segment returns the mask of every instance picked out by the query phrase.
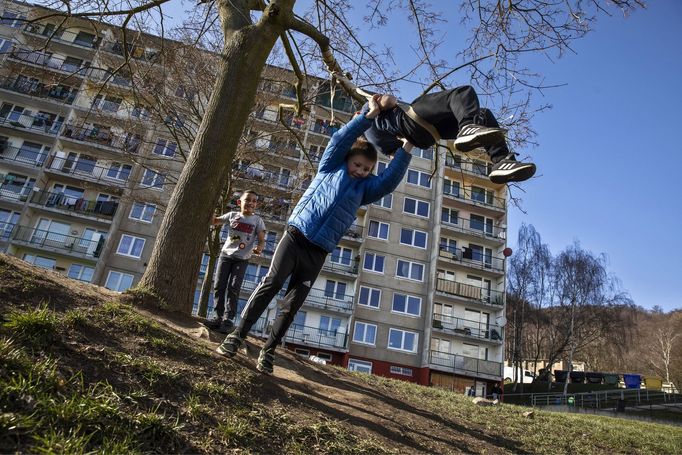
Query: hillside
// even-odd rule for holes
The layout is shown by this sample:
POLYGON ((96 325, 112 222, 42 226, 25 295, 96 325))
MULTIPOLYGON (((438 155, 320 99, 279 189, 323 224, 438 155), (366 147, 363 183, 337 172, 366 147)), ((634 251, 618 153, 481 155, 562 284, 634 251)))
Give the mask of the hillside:
POLYGON ((194 319, 132 305, 135 296, 118 294, 34 267, 14 258, 0 254, 0 415, 0 453, 15 452, 81 453, 85 452, 122 453, 349 453, 656 453, 665 454, 682 452, 682 428, 603 417, 535 412, 533 419, 522 416, 528 409, 510 405, 477 407, 469 398, 444 391, 322 366, 280 350, 273 377, 263 376, 254 369, 259 340, 250 339, 250 355, 242 354, 232 361, 213 353, 218 341, 194 319))

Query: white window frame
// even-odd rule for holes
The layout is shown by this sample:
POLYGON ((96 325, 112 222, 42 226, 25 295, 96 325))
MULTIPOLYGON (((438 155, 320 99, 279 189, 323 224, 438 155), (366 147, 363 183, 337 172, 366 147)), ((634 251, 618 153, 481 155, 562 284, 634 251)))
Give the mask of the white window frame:
POLYGON ((390 235, 390 223, 387 223, 380 221, 370 219, 369 221, 367 235, 368 238, 372 238, 387 241, 390 235), (377 230, 377 236, 370 235, 372 223, 376 223, 378 225, 377 230), (382 227, 385 227, 386 232, 385 237, 381 237, 382 227))
POLYGON ((399 242, 401 244, 410 246, 421 249, 426 249, 428 244, 428 233, 420 230, 406 227, 402 227, 401 230, 399 242), (415 240, 417 233, 424 234, 424 246, 420 246, 415 244, 415 240), (411 243, 407 243, 403 242, 403 234, 406 230, 411 232, 411 243))
POLYGON ((414 147, 412 151, 412 156, 414 157, 418 157, 422 159, 429 160, 429 161, 433 160, 433 147, 430 147, 426 149, 422 149, 417 147, 414 147))
POLYGON ((119 243, 116 250, 117 255, 123 256, 131 258, 140 259, 143 253, 146 239, 128 234, 122 234, 120 238, 119 243), (127 252, 121 252, 121 249, 124 242, 124 238, 130 238, 130 245, 127 252), (140 251, 139 256, 130 253, 135 250, 135 245, 137 245, 139 240, 141 240, 142 244, 139 251, 140 251))
POLYGON ((384 209, 389 209, 389 211, 392 207, 393 194, 389 193, 378 200, 372 203, 372 205, 376 206, 376 207, 384 209))
POLYGON ((415 216, 422 218, 429 218, 430 212, 430 203, 422 200, 410 197, 405 197, 403 201, 403 213, 415 216), (413 213, 406 210, 406 203, 408 200, 415 201, 415 212, 413 213), (423 215, 419 214, 419 207, 425 205, 427 209, 427 214, 423 215))
POLYGON ((387 344, 387 349, 397 351, 408 353, 417 353, 418 349, 419 337, 419 333, 401 329, 393 328, 389 328, 389 334, 387 344), (402 332, 401 341, 401 348, 392 347, 390 346, 391 340, 391 334, 394 332, 402 332), (405 344, 406 334, 414 335, 414 339, 413 350, 404 349, 403 347, 405 344))
POLYGON ((430 174, 421 171, 416 169, 408 168, 405 178, 406 184, 413 186, 418 187, 429 189, 432 187, 430 178, 430 174), (410 181, 411 177, 416 177, 416 183, 410 181), (424 179, 425 181, 426 184, 424 184, 424 179))
POLYGON ((377 326, 378 325, 360 321, 355 321, 352 340, 353 343, 370 346, 376 346, 377 326), (372 341, 367 341, 367 327, 374 327, 374 336, 372 341), (356 334, 358 333, 359 325, 362 326, 363 334, 361 341, 356 339, 356 334))
POLYGON ((146 202, 142 202, 134 201, 131 207, 129 215, 129 219, 148 224, 151 224, 153 221, 157 207, 155 204, 150 204, 146 202), (135 208, 141 206, 140 213, 140 217, 135 217, 134 214, 135 208), (145 214, 149 214, 148 220, 145 216, 145 214))
POLYGON ((372 362, 365 361, 351 358, 348 363, 348 370, 351 371, 363 373, 368 374, 372 374, 372 362))
POLYGON ((107 277, 105 281, 105 286, 106 288, 116 292, 123 292, 133 286, 134 277, 133 275, 113 270, 109 270, 107 277), (124 277, 130 277, 130 286, 124 289, 120 290, 121 282, 124 277), (118 277, 115 288, 113 287, 109 287, 110 281, 112 278, 112 274, 117 274, 118 277))
POLYGON ((404 315, 414 317, 420 317, 421 313, 423 299, 417 296, 402 293, 398 292, 394 292, 392 301, 391 302, 391 311, 392 313, 404 315), (401 296, 405 298, 405 311, 400 311, 395 309, 396 297, 401 296), (417 300, 418 302, 418 310, 417 314, 407 311, 409 307, 410 299, 417 300))
POLYGON ((390 365, 389 370, 391 374, 399 375, 411 377, 413 376, 413 370, 412 368, 404 367, 396 365, 390 365))
POLYGON ((363 285, 360 288, 358 294, 358 305, 368 308, 373 309, 380 309, 381 303, 381 296, 382 292, 381 289, 363 285), (367 290, 367 303, 361 303, 361 296, 363 289, 367 290), (372 296, 376 296, 376 306, 371 304, 372 300, 372 296))
POLYGON ((157 138, 154 148, 152 152, 156 155, 161 156, 172 158, 176 154, 178 146, 176 142, 172 141, 162 138, 157 138))
POLYGON ((67 276, 73 279, 89 283, 91 282, 94 275, 94 268, 83 264, 77 263, 72 263, 69 267, 67 272, 67 276), (90 280, 86 280, 82 279, 84 270, 90 270, 91 272, 90 280), (80 267, 80 270, 74 275, 77 275, 72 277, 71 272, 74 267, 80 267))
POLYGON ((117 162, 112 162, 106 172, 106 178, 126 183, 132 172, 132 166, 130 165, 117 162), (125 179, 119 177, 124 173, 122 171, 127 168, 128 172, 125 179), (108 175, 112 170, 115 171, 115 176, 108 175))
POLYGON ((423 282, 424 277, 425 265, 421 263, 402 259, 398 259, 396 263, 396 275, 395 275, 397 279, 403 279, 412 281, 423 282), (409 264, 408 271, 408 276, 407 277, 399 275, 398 273, 400 269, 400 262, 409 264), (412 278, 413 266, 418 265, 422 267, 421 277, 420 279, 412 278))
POLYGON ((145 188, 149 188, 158 190, 162 190, 165 183, 165 175, 159 172, 155 171, 151 169, 145 169, 141 181, 141 186, 145 188), (150 183, 145 183, 146 180, 148 180, 148 176, 150 173, 154 174, 151 179, 150 183))
POLYGON ((329 259, 330 263, 348 266, 352 265, 353 261, 353 250, 345 247, 337 246, 335 249, 334 253, 330 254, 329 259), (347 263, 344 262, 345 258, 344 253, 346 252, 350 252, 349 256, 347 256, 349 262, 347 263), (339 254, 337 255, 333 254, 338 250, 339 254), (336 258, 339 260, 334 260, 336 258))
POLYGON ((363 257, 363 270, 367 271, 371 273, 375 273, 383 275, 385 273, 386 261, 386 256, 375 253, 376 252, 365 251, 365 255, 363 257), (381 271, 378 271, 373 268, 368 268, 365 266, 367 261, 367 255, 372 255, 373 257, 372 263, 372 267, 376 267, 377 257, 383 257, 383 263, 381 271))
POLYGON ((450 225, 459 225, 459 218, 460 220, 459 212, 458 210, 453 208, 447 207, 442 207, 440 221, 443 223, 450 225), (443 214, 444 210, 448 212, 448 221, 444 221, 443 218, 443 214), (456 216, 457 222, 452 223, 454 222, 450 221, 452 220, 452 216, 453 212, 458 216, 456 216))

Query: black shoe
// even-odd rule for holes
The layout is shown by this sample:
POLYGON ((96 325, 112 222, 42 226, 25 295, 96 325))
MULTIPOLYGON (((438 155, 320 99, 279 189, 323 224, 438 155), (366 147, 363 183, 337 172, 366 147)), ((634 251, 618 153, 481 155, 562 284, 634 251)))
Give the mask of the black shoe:
POLYGON ((493 165, 489 178, 493 183, 500 184, 511 182, 518 182, 530 179, 536 173, 536 167, 534 163, 527 163, 516 161, 514 158, 514 154, 510 154, 503 159, 493 165))
POLYGON ((267 350, 263 349, 260 352, 256 368, 261 372, 268 375, 273 373, 274 353, 274 349, 267 350))
POLYGON ((239 333, 233 333, 228 335, 223 342, 216 350, 220 354, 230 358, 235 356, 243 342, 243 339, 239 337, 239 333))
POLYGON ((220 324, 218 330, 221 333, 226 334, 230 333, 233 329, 234 325, 233 321, 229 319, 224 319, 220 324))
POLYGON ((217 317, 214 318, 209 320, 208 319, 202 323, 208 328, 212 330, 217 330, 221 325, 221 319, 217 317))
POLYGON ((504 137, 506 130, 501 128, 496 128, 473 124, 469 124, 461 127, 457 137, 454 142, 456 149, 462 152, 468 152, 477 148, 492 146, 504 141, 504 137))

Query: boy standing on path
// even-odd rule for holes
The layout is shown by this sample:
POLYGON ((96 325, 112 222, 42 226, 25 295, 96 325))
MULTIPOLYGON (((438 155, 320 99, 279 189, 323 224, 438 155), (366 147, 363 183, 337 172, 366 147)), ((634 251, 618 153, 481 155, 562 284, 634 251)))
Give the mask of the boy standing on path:
POLYGON ((253 254, 259 255, 265 246, 265 225, 260 216, 254 214, 258 200, 257 194, 250 190, 245 190, 239 199, 240 207, 240 212, 233 211, 213 218, 212 224, 216 225, 223 224, 229 224, 228 235, 220 253, 214 279, 214 300, 216 317, 204 324, 211 329, 217 329, 222 333, 228 333, 234 326, 238 300, 242 284, 249 260, 253 254), (227 303, 227 317, 223 318, 227 303))
POLYGON ((358 139, 372 124, 379 112, 379 95, 374 95, 361 113, 333 135, 321 158, 317 174, 294 209, 288 223, 286 232, 276 248, 268 273, 252 294, 245 308, 239 325, 218 348, 217 352, 228 357, 234 356, 253 325, 290 276, 290 283, 269 337, 259 355, 257 369, 263 373, 272 374, 275 349, 286 333, 296 313, 303 304, 324 263, 326 257, 336 246, 354 220, 359 206, 377 201, 397 187, 406 171, 411 159, 411 144, 406 143, 396 151, 388 167, 378 176, 370 174, 377 160, 377 152, 368 142, 358 139))

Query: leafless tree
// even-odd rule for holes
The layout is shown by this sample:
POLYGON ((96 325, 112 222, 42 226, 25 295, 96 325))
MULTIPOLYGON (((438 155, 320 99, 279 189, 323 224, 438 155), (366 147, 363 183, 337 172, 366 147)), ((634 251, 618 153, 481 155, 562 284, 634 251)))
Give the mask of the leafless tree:
MULTIPOLYGON (((347 0, 319 0, 312 2, 310 11, 300 14, 294 12, 295 0, 218 0, 195 7, 194 14, 205 16, 203 30, 216 32, 212 25, 220 27, 221 46, 216 51, 219 57, 217 76, 192 148, 169 203, 152 255, 140 285, 157 294, 173 309, 189 311, 205 237, 203 233, 218 199, 220 186, 228 174, 257 91, 259 77, 278 40, 296 75, 324 70, 339 74, 352 73, 358 85, 373 83, 375 88, 390 86, 392 81, 414 75, 413 67, 399 75, 390 59, 391 54, 359 42, 348 13, 352 4, 347 0), (187 271, 179 277, 177 270, 187 271)), ((472 80, 500 103, 499 110, 514 113, 512 125, 518 141, 531 140, 529 90, 545 87, 542 77, 523 66, 521 56, 533 52, 558 57, 570 50, 572 41, 585 35, 598 14, 613 11, 628 13, 641 5, 640 0, 569 0, 562 2, 531 0, 512 2, 466 0, 461 2, 461 26, 470 31, 470 39, 462 45, 460 56, 454 63, 449 50, 440 50, 441 41, 435 35, 441 15, 425 0, 371 0, 367 5, 366 24, 378 28, 394 14, 406 16, 412 24, 416 66, 426 66, 431 83, 426 89, 448 85, 456 70, 467 69, 472 80)), ((121 27, 123 48, 127 49, 131 29, 164 31, 163 8, 170 0, 125 0, 111 4, 108 0, 83 0, 76 3, 46 0, 44 4, 58 10, 57 15, 115 22, 121 27)), ((126 62, 116 69, 122 70, 130 60, 126 50, 126 62)), ((301 114, 302 102, 296 103, 297 114, 301 114)), ((303 82, 299 81, 297 88, 300 98, 303 82)))

